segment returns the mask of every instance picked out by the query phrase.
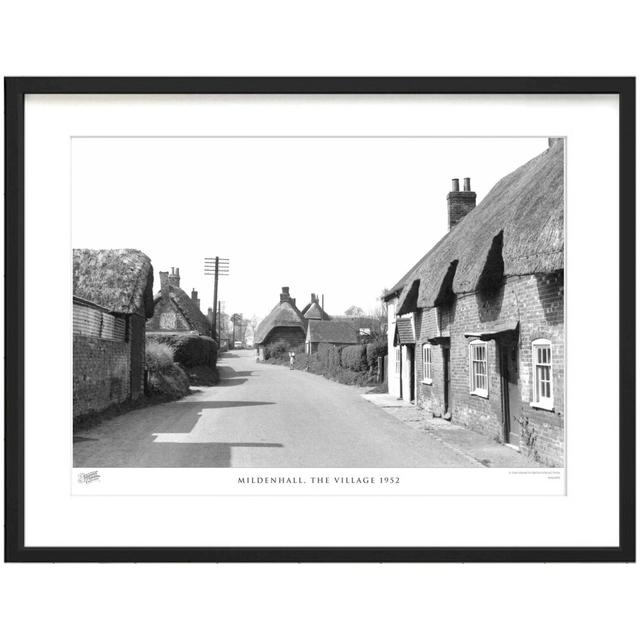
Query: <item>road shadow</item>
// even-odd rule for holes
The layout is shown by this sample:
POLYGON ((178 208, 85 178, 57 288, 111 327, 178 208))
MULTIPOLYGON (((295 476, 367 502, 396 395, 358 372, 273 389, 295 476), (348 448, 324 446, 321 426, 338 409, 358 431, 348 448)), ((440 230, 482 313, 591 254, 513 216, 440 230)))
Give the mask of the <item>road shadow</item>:
POLYGON ((88 456, 74 450, 74 467, 85 468, 211 468, 231 467, 232 450, 239 447, 262 448, 283 448, 282 443, 254 442, 215 442, 211 443, 154 443, 153 448, 147 449, 142 452, 138 450, 124 451, 119 452, 117 458, 111 456, 95 454, 88 456))
POLYGON ((252 375, 253 371, 236 371, 232 366, 226 365, 224 366, 218 366, 219 377, 219 386, 233 386, 245 383, 248 377, 252 375))
POLYGON ((148 410, 122 416, 91 429, 90 434, 74 434, 74 467, 176 468, 199 467, 230 467, 232 450, 236 447, 257 447, 282 448, 283 444, 267 442, 211 442, 212 436, 208 433, 200 437, 197 431, 192 433, 203 416, 203 410, 243 408, 277 404, 273 402, 253 401, 182 401, 153 407, 148 410))

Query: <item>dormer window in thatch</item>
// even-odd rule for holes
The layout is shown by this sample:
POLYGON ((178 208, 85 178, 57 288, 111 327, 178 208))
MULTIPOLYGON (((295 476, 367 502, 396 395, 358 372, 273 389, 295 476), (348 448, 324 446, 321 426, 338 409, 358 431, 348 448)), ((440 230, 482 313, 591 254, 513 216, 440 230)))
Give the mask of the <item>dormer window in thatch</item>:
POLYGON ((420 280, 418 279, 412 282, 397 311, 395 312, 399 315, 401 315, 413 312, 417 310, 418 306, 417 304, 420 284, 420 280))
POLYGON ((455 295, 453 289, 453 282, 458 264, 458 260, 454 260, 450 264, 441 284, 438 294, 435 300, 435 306, 440 307, 450 307, 455 299, 455 295))
POLYGON ((504 263, 502 251, 503 249, 503 231, 501 230, 493 239, 491 246, 488 252, 482 272, 478 280, 477 290, 481 293, 488 297, 493 296, 502 284, 504 277, 504 263))

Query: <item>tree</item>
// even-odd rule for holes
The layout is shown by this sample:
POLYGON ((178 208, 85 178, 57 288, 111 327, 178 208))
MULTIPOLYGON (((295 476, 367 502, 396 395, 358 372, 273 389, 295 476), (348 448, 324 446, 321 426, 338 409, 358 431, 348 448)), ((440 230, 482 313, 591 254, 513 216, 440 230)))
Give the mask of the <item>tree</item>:
POLYGON ((344 313, 344 315, 348 316, 357 317, 361 317, 365 315, 363 309, 355 305, 351 305, 344 313))

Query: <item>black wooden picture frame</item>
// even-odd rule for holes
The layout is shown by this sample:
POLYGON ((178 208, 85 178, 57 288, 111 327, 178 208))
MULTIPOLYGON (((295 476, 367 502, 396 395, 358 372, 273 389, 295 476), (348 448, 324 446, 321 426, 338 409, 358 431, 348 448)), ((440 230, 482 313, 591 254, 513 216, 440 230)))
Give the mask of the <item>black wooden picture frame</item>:
POLYGON ((635 78, 622 77, 434 77, 353 78, 345 77, 225 77, 221 78, 153 77, 30 77, 5 79, 5 525, 5 561, 13 562, 635 562, 635 159, 635 78), (621 382, 619 390, 620 413, 619 428, 619 545, 610 547, 208 547, 25 547, 24 349, 25 253, 24 209, 25 189, 25 96, 29 94, 442 94, 614 94, 619 97, 620 275, 619 375, 621 382))

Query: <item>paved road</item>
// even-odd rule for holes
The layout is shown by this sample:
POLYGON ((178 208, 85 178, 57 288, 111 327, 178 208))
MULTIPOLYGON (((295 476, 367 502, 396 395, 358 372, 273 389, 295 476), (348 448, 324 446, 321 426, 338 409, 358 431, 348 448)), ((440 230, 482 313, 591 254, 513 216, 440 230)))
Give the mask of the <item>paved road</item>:
POLYGON ((224 353, 219 363, 221 381, 217 387, 199 388, 183 399, 130 412, 74 434, 74 463, 76 467, 446 467, 469 467, 469 461, 425 433, 414 429, 362 398, 355 389, 303 371, 290 371, 287 367, 256 363, 254 350, 224 353))

